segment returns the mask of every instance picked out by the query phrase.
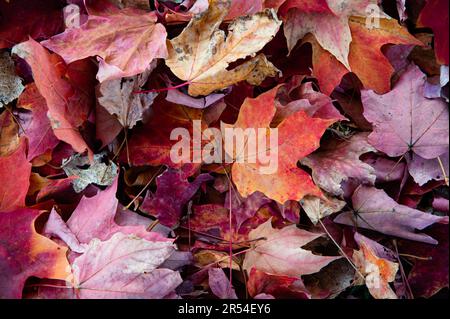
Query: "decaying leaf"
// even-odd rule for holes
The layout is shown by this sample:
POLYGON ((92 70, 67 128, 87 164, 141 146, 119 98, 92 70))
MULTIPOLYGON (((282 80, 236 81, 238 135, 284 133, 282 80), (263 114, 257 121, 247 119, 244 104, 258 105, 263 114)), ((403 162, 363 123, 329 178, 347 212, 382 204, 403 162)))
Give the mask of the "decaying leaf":
POLYGON ((155 93, 150 93, 136 94, 147 81, 156 64, 154 62, 144 73, 131 77, 106 81, 99 85, 99 93, 98 102, 103 107, 111 114, 116 115, 119 122, 126 128, 133 128, 138 121, 142 120, 143 113, 148 110, 157 94, 155 93))
POLYGON ((327 197, 326 200, 317 197, 311 196, 305 196, 300 202, 301 205, 310 219, 314 224, 317 224, 319 220, 323 218, 331 215, 331 214, 339 212, 345 207, 346 203, 342 201, 335 198, 331 198, 327 197))
POLYGON ((18 98, 24 89, 21 78, 16 75, 14 64, 8 52, 0 52, 0 108, 18 98))
POLYGON ((226 70, 230 63, 248 56, 254 56, 267 42, 271 40, 280 27, 281 23, 272 9, 250 16, 238 18, 228 26, 228 34, 218 28, 229 11, 231 0, 212 0, 210 4, 208 11, 201 15, 195 16, 179 36, 169 41, 169 56, 166 63, 177 77, 189 83, 189 94, 193 96, 206 95, 216 90, 222 89, 241 81, 246 80, 253 85, 258 85, 268 76, 274 76, 279 72, 263 55, 259 55, 230 71, 226 70))
POLYGON ((93 163, 90 162, 88 157, 77 154, 63 160, 62 167, 67 176, 74 176, 78 177, 73 182, 74 189, 78 194, 85 189, 88 185, 93 184, 104 186, 108 186, 112 184, 118 173, 118 169, 116 164, 112 162, 103 162, 104 154, 95 154, 93 163))
POLYGON ((378 257, 371 248, 362 241, 359 242, 360 250, 353 253, 353 259, 356 265, 364 276, 365 274, 365 282, 372 296, 377 299, 397 299, 397 296, 389 285, 389 282, 395 281, 395 276, 398 270, 399 265, 388 260, 378 257))

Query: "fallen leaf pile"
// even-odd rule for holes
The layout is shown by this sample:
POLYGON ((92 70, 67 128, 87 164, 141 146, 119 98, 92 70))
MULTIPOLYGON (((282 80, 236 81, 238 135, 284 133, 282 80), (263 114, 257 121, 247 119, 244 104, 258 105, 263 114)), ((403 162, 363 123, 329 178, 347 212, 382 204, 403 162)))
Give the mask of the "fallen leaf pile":
POLYGON ((63 299, 129 298, 152 299, 408 299, 448 297, 449 147, 448 0, 167 0, 0 0, 0 298, 63 299), (237 139, 228 140, 227 131, 244 134, 241 145, 237 139), (258 143, 252 150, 252 129, 258 143))

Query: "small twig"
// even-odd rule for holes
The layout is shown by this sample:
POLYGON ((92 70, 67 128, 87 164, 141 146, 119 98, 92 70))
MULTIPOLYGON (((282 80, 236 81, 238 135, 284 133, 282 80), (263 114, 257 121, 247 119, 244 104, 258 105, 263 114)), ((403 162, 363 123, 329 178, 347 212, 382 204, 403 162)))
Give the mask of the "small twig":
POLYGON ((320 219, 319 218, 319 223, 320 223, 323 229, 324 229, 328 236, 337 247, 343 256, 355 270, 358 275, 362 277, 361 278, 365 279, 365 277, 359 270, 356 266, 346 254, 340 246, 335 240, 332 236, 328 231, 327 229, 320 219))
POLYGON ((147 232, 148 230, 149 232, 153 230, 160 222, 159 219, 154 220, 147 228, 147 232))
POLYGON ((161 171, 161 167, 152 177, 149 181, 144 187, 134 198, 129 204, 124 207, 123 206, 123 210, 126 210, 130 208, 131 206, 143 193, 150 185, 156 176, 161 171))
POLYGON ((440 156, 437 158, 441 169, 443 173, 444 179, 446 186, 449 186, 449 179, 446 173, 445 168, 441 159, 440 156))
POLYGON ((399 253, 399 256, 412 258, 415 259, 426 261, 429 261, 433 259, 432 257, 421 257, 413 255, 401 253, 399 253))
POLYGON ((399 265, 401 275, 404 282, 404 283, 408 289, 409 294, 411 299, 414 299, 414 296, 408 280, 404 271, 404 270, 400 257, 398 250, 397 243, 395 239, 394 238, 393 243, 395 249, 396 255, 399 265))
POLYGON ((136 94, 155 93, 157 93, 169 91, 184 87, 189 85, 192 84, 190 81, 177 85, 172 87, 170 87, 159 89, 152 89, 150 90, 136 91, 132 93, 136 94))

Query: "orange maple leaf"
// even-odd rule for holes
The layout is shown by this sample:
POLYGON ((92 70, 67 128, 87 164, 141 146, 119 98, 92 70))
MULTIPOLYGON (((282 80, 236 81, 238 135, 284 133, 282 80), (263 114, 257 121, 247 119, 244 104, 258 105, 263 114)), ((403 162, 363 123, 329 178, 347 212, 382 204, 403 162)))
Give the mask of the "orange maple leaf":
MULTIPOLYGON (((322 196, 321 191, 314 184, 309 174, 297 167, 297 162, 317 149, 320 145, 320 140, 326 129, 337 120, 331 119, 310 118, 304 111, 300 111, 283 120, 277 127, 278 131, 278 144, 276 149, 257 150, 258 154, 269 151, 278 153, 278 168, 275 173, 267 174, 261 174, 261 169, 268 166, 260 161, 260 157, 256 155, 256 161, 245 160, 241 163, 235 162, 232 167, 232 178, 242 196, 246 197, 255 192, 260 191, 270 198, 282 204, 289 200, 299 200, 308 195, 322 196)), ((247 98, 241 108, 237 122, 231 127, 240 128, 244 130, 248 128, 269 128, 276 111, 275 102, 278 86, 254 99, 247 98)))

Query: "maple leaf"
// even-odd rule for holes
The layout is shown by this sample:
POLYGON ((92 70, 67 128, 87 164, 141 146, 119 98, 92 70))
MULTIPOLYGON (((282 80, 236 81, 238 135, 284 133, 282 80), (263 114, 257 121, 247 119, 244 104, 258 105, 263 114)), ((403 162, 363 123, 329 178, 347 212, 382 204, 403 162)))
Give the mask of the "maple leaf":
POLYGON ((43 232, 46 236, 51 237, 51 236, 60 238, 63 242, 67 244, 71 251, 78 253, 83 253, 85 250, 85 246, 79 243, 78 239, 76 237, 59 215, 53 207, 46 224, 43 230, 43 232))
POLYGON ((313 233, 300 229, 295 225, 288 226, 279 230, 272 228, 272 220, 270 219, 250 232, 249 239, 256 242, 250 251, 246 253, 243 265, 244 270, 250 271, 253 267, 261 271, 277 275, 284 275, 294 277, 318 272, 322 268, 331 262, 342 257, 321 256, 315 255, 310 251, 300 248, 323 235, 319 233, 313 233))
POLYGON ((48 108, 45 99, 39 92, 35 84, 33 83, 26 86, 24 93, 20 96, 17 103, 19 107, 26 109, 31 111, 31 116, 20 116, 21 122, 21 127, 25 130, 22 134, 27 137, 29 146, 27 158, 30 161, 39 156, 40 156, 50 150, 53 150, 59 142, 59 141, 53 132, 50 121, 47 116, 48 108))
POLYGON ((239 18, 229 25, 227 36, 219 27, 230 8, 231 0, 211 0, 209 10, 204 14, 195 16, 179 36, 171 40, 168 48, 169 54, 166 64, 177 77, 189 83, 189 94, 193 96, 206 95, 216 90, 222 89, 241 81, 245 80, 253 85, 258 85, 268 76, 275 76, 278 70, 261 54, 244 63, 230 71, 226 70, 230 63, 248 56, 254 56, 277 32, 281 24, 273 10, 269 10, 250 16, 239 18))
POLYGON ((314 182, 323 189, 331 194, 340 196, 344 194, 341 184, 351 178, 360 182, 373 185, 375 182, 376 177, 374 169, 369 165, 363 162, 359 159, 361 155, 370 152, 376 152, 376 149, 371 146, 368 142, 368 133, 359 133, 347 140, 340 142, 329 142, 327 146, 322 147, 320 151, 310 155, 301 161, 301 163, 311 168, 313 172, 312 174, 314 182))
POLYGON ((82 153, 87 150, 91 157, 92 152, 81 135, 78 129, 87 118, 87 115, 91 107, 91 102, 85 92, 74 86, 72 84, 66 76, 68 70, 59 57, 50 53, 36 41, 31 39, 14 47, 12 51, 24 59, 31 67, 36 85, 40 93, 45 99, 47 104, 48 110, 47 116, 49 117, 54 133, 57 138, 71 145, 77 152, 82 153))
POLYGON ((364 240, 359 240, 358 243, 360 247, 360 251, 354 251, 353 255, 353 259, 356 265, 364 276, 365 274, 365 281, 371 295, 377 299, 397 299, 397 296, 389 285, 389 282, 394 281, 399 265, 383 258, 379 258, 371 248, 364 240))
POLYGON ((171 294, 182 281, 180 273, 167 269, 157 269, 174 251, 173 243, 166 241, 151 241, 131 235, 126 235, 119 232, 112 236, 109 240, 103 241, 94 238, 86 248, 85 252, 72 263, 73 275, 73 284, 78 298, 89 299, 145 298, 150 299, 163 298, 171 294))
POLYGON ((25 200, 30 183, 31 166, 26 157, 27 141, 22 137, 17 148, 15 151, 5 156, 0 157, 0 176, 1 180, 0 187, 0 212, 8 212, 25 206, 25 200))
POLYGON ((446 177, 450 176, 449 161, 449 152, 448 152, 436 159, 425 159, 415 154, 407 154, 406 157, 408 164, 408 169, 410 174, 414 179, 415 182, 419 184, 419 186, 423 186, 427 183, 432 180, 436 180, 438 181, 445 180, 446 177))
POLYGON ((402 156, 411 151, 425 159, 434 159, 448 151, 449 141, 448 121, 449 117, 448 106, 440 99, 431 100, 425 98, 423 93, 425 80, 425 76, 417 66, 411 66, 403 75, 393 90, 385 95, 379 95, 371 91, 362 90, 362 99, 364 107, 364 117, 374 125, 374 131, 369 137, 369 143, 379 150, 392 157, 402 156))
MULTIPOLYGON (((299 111, 286 119, 277 126, 278 132, 278 147, 270 152, 278 152, 278 170, 271 174, 260 174, 260 168, 265 166, 257 158, 254 164, 248 160, 243 163, 234 163, 232 167, 232 178, 239 192, 243 197, 247 197, 254 192, 258 191, 263 193, 268 197, 282 204, 289 200, 300 200, 306 195, 322 196, 320 190, 316 187, 307 173, 296 167, 298 161, 318 148, 322 134, 335 120, 327 120, 308 117, 304 111, 299 111)), ((276 111, 274 101, 278 89, 277 87, 253 99, 246 99, 240 110, 238 119, 232 127, 244 129, 251 128, 269 128, 276 111)), ((257 150, 258 154, 267 150, 257 150)))
POLYGON ((285 16, 286 21, 284 31, 287 41, 289 51, 291 51, 299 40, 303 38, 309 33, 313 34, 322 48, 328 51, 341 63, 348 69, 351 70, 349 60, 350 44, 352 41, 352 36, 349 24, 349 18, 352 16, 366 16, 369 5, 378 5, 372 0, 350 0, 352 1, 344 0, 333 1, 323 0, 289 0, 284 3, 280 10, 280 14, 285 16))
POLYGON ((170 241, 159 234, 155 232, 147 232, 145 226, 141 225, 120 226, 116 223, 115 219, 118 209, 118 201, 116 196, 118 181, 116 177, 113 184, 103 191, 99 191, 95 196, 89 198, 83 196, 75 210, 67 222, 67 225, 71 231, 81 243, 87 244, 95 238, 103 241, 108 239, 115 234, 119 232, 126 234, 135 235, 147 240, 154 241, 170 241))
POLYGON ((250 296, 254 297, 264 293, 278 299, 310 299, 310 295, 300 278, 280 275, 275 275, 266 273, 255 268, 252 268, 249 274, 247 285, 250 296))
POLYGON ((376 182, 385 183, 385 182, 400 181, 404 178, 406 166, 406 164, 402 162, 398 162, 398 160, 393 160, 378 156, 374 155, 364 159, 364 162, 368 164, 374 168, 376 176, 376 182))
POLYGON ((0 55, 0 108, 8 104, 18 98, 24 89, 21 78, 16 75, 14 64, 10 56, 7 52, 1 52, 0 55))
POLYGON ((177 225, 182 214, 182 209, 187 202, 193 197, 201 185, 203 183, 212 179, 212 177, 208 174, 200 174, 191 184, 181 171, 177 171, 173 169, 168 169, 156 179, 157 189, 155 194, 148 192, 140 209, 157 217, 161 224, 170 227, 177 225))
POLYGON ((140 91, 142 87, 147 81, 156 64, 153 63, 144 73, 131 77, 120 79, 105 81, 99 85, 99 93, 98 102, 103 107, 111 114, 115 114, 123 127, 129 128, 133 128, 138 121, 142 120, 143 114, 146 110, 148 110, 158 93, 153 93, 135 94, 135 92, 140 91))
POLYGON ((0 208, 0 298, 21 298, 24 284, 27 279, 32 276, 40 278, 45 278, 65 280, 70 274, 70 268, 66 256, 66 249, 58 245, 49 239, 37 233, 34 225, 35 221, 42 213, 41 211, 32 209, 25 208, 9 212, 5 212, 0 208))
POLYGON ((9 48, 20 42, 25 41, 30 37, 38 40, 49 37, 61 31, 64 25, 61 2, 57 0, 43 0, 38 2, 27 0, 16 0, 12 1, 0 1, 0 11, 2 14, 2 18, 0 22, 0 49, 9 48))
POLYGON ((277 111, 273 123, 279 123, 286 118, 300 110, 304 110, 309 116, 324 119, 346 120, 348 119, 340 114, 333 104, 333 100, 328 96, 314 90, 313 86, 314 82, 308 82, 301 84, 305 77, 301 76, 294 76, 290 82, 282 87, 281 86, 278 94, 276 103, 277 111), (291 96, 299 97, 300 99, 292 101, 291 96))
POLYGON ((178 128, 184 128, 188 130, 192 136, 193 127, 192 120, 202 120, 203 116, 202 110, 194 109, 181 106, 165 101, 159 95, 152 107, 152 113, 146 124, 140 128, 136 128, 128 144, 128 148, 122 152, 121 161, 129 161, 132 165, 137 166, 149 165, 154 166, 165 165, 171 168, 178 169, 182 168, 187 172, 195 172, 200 165, 191 162, 192 154, 184 161, 180 163, 174 163, 171 159, 170 153, 174 143, 170 138, 173 129, 178 128))
POLYGON ((42 42, 44 46, 58 54, 68 63, 94 56, 99 57, 99 70, 96 78, 101 82, 133 76, 144 72, 155 58, 163 58, 167 57, 166 38, 166 32, 163 25, 156 23, 157 17, 154 12, 148 12, 132 8, 127 8, 120 10, 112 6, 102 13, 94 12, 89 15, 86 23, 77 28, 71 28, 62 33, 42 42))
POLYGON ((421 298, 447 294, 448 280, 448 105, 448 38, 448 3, 441 0, 404 1, 346 0, 50 0, 0 0, 0 163, 0 297, 52 299, 115 298, 221 298, 288 299, 368 298, 421 298), (118 203, 135 195, 136 213, 118 203), (317 224, 322 222, 329 239, 320 232, 317 224), (372 239, 357 233, 362 228, 372 239))
POLYGON ((449 44, 448 40, 449 36, 449 20, 448 16, 449 6, 449 2, 444 0, 427 0, 425 6, 421 12, 417 22, 419 26, 430 27, 434 31, 435 39, 435 47, 436 55, 437 59, 440 64, 449 65, 449 44), (437 13, 441 13, 446 16, 437 18, 437 13))
POLYGON ((325 95, 330 95, 339 84, 344 76, 351 71, 356 74, 363 84, 366 89, 372 89, 381 94, 388 92, 391 87, 391 80, 394 70, 388 59, 381 51, 382 47, 387 44, 406 45, 417 45, 422 47, 423 43, 413 37, 405 28, 400 26, 396 20, 390 19, 380 19, 380 27, 372 30, 368 29, 365 24, 365 18, 352 16, 349 20, 349 24, 353 39, 350 45, 349 64, 351 69, 348 69, 328 52, 322 48, 315 38, 310 34, 305 37, 302 41, 311 43, 313 50, 313 75, 318 79, 321 90, 325 95))
POLYGON ((448 223, 448 217, 442 217, 423 212, 397 203, 382 190, 366 186, 359 186, 352 196, 353 207, 355 212, 346 212, 341 214, 334 219, 334 222, 351 226, 355 225, 359 227, 379 232, 384 234, 412 240, 436 245, 437 241, 433 238, 423 233, 417 233, 416 230, 422 230, 435 223, 448 223))
POLYGON ((261 192, 256 192, 250 195, 246 198, 242 198, 237 192, 233 192, 233 190, 227 193, 224 203, 231 203, 231 209, 236 220, 236 229, 239 229, 245 221, 253 217, 262 206, 269 204, 273 201, 266 197, 261 192))
POLYGON ((211 290, 218 298, 223 299, 238 299, 235 292, 234 288, 231 286, 230 282, 221 268, 208 268, 208 278, 209 286, 211 290))

